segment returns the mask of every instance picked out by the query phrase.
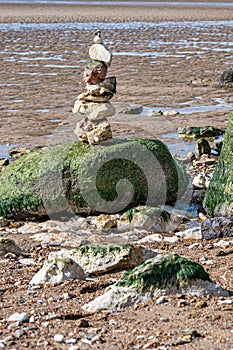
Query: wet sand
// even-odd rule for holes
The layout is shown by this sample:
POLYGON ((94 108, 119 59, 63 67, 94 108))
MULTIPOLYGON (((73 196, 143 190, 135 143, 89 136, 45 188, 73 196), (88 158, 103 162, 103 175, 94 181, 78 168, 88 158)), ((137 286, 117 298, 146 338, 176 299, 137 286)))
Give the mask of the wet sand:
POLYGON ((84 89, 82 78, 84 64, 88 59, 88 49, 91 45, 94 29, 101 27, 106 45, 113 51, 113 61, 107 76, 117 76, 117 94, 111 99, 117 108, 116 116, 111 119, 115 136, 137 135, 152 137, 159 137, 167 132, 176 132, 180 125, 212 125, 225 128, 232 104, 232 96, 231 92, 213 88, 213 82, 232 62, 232 28, 233 8, 220 8, 200 6, 195 7, 185 6, 180 7, 168 6, 133 6, 27 5, 0 5, 0 31, 2 64, 0 97, 2 101, 0 111, 0 130, 1 144, 12 144, 25 145, 32 148, 75 139, 73 132, 75 124, 80 117, 71 113, 76 96, 84 89), (130 116, 119 114, 120 107, 130 103, 135 103, 149 108, 160 109, 173 109, 181 111, 178 116, 162 118, 146 118, 142 115, 130 116))

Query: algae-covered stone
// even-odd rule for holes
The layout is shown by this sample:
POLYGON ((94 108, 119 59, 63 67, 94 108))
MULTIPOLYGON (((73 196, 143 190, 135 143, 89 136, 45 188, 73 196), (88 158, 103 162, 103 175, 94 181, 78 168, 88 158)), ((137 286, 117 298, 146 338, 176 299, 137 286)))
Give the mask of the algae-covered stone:
POLYGON ((221 212, 220 211, 221 206, 228 207, 225 211, 227 216, 233 216, 233 152, 233 114, 231 114, 229 118, 226 132, 223 143, 222 149, 217 163, 214 171, 212 179, 206 193, 204 201, 204 205, 207 210, 213 215, 215 211, 221 212))
POLYGON ((212 137, 219 136, 217 135, 221 135, 225 132, 224 131, 218 128, 212 127, 214 126, 210 126, 196 127, 188 126, 186 127, 179 127, 178 130, 179 135, 183 137, 192 138, 212 137))
POLYGON ((170 219, 170 214, 161 208, 157 207, 158 208, 152 207, 141 206, 134 208, 130 209, 123 214, 120 219, 117 223, 117 227, 119 231, 127 231, 135 229, 142 229, 147 231, 160 232, 169 232, 175 229, 176 227, 170 219))
POLYGON ((173 159, 167 147, 160 140, 136 139, 115 139, 105 144, 93 147, 79 142, 70 143, 53 147, 48 149, 32 152, 11 163, 0 175, 0 215, 11 215, 25 217, 32 213, 37 214, 47 214, 58 219, 61 212, 71 216, 75 213, 90 212, 114 213, 139 205, 147 204, 151 206, 175 202, 178 195, 181 195, 187 183, 187 178, 184 168, 173 159))
POLYGON ((129 268, 133 268, 141 264, 145 261, 158 254, 154 251, 141 246, 136 246, 129 244, 108 244, 104 245, 98 244, 96 245, 87 245, 76 249, 68 250, 63 250, 56 252, 50 253, 48 259, 54 259, 54 257, 66 258, 70 258, 82 267, 85 272, 96 274, 105 273, 112 270, 129 268))
POLYGON ((208 273, 204 270, 202 266, 190 260, 173 253, 170 254, 158 255, 142 264, 131 271, 126 272, 116 284, 108 288, 105 294, 98 297, 82 307, 89 312, 95 312, 101 310, 119 310, 125 307, 139 302, 146 301, 154 297, 171 294, 190 294, 199 295, 210 294, 216 296, 229 296, 229 292, 218 285, 211 282, 208 273))

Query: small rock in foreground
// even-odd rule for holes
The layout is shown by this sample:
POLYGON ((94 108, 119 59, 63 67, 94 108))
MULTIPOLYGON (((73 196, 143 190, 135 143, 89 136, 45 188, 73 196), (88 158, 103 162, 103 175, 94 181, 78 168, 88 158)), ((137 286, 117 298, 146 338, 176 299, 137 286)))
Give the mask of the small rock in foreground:
POLYGON ((31 285, 37 285, 45 283, 55 284, 59 284, 61 281, 74 279, 85 280, 86 278, 85 274, 83 270, 75 261, 70 258, 62 257, 50 257, 44 264, 42 268, 36 273, 30 282, 31 285))
POLYGON ((1 238, 0 241, 0 257, 2 257, 8 253, 11 253, 17 256, 21 256, 22 255, 22 251, 20 247, 16 244, 14 240, 10 239, 1 238))

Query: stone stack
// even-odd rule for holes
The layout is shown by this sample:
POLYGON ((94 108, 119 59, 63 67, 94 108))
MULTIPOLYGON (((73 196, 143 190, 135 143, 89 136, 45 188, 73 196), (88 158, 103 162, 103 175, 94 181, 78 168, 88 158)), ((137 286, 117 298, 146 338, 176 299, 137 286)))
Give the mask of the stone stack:
POLYGON ((110 66, 112 59, 112 54, 104 44, 101 36, 101 32, 98 30, 95 32, 94 43, 89 50, 89 54, 91 61, 86 62, 83 79, 86 84, 85 91, 78 96, 73 109, 73 113, 79 113, 85 116, 76 126, 75 133, 81 141, 86 142, 92 145, 95 145, 112 138, 112 134, 110 126, 107 120, 107 118, 115 114, 115 108, 109 100, 111 99, 116 91, 116 77, 110 77, 106 78, 108 67, 110 66))

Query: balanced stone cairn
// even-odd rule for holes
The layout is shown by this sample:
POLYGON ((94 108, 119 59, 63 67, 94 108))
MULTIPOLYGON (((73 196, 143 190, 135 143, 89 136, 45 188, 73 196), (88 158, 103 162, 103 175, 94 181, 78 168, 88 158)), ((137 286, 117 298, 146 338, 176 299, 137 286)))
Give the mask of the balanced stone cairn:
POLYGON ((108 67, 110 66, 112 59, 112 54, 104 44, 102 39, 100 30, 95 31, 94 43, 89 50, 89 54, 91 61, 86 62, 83 79, 86 84, 84 92, 80 94, 74 104, 73 113, 79 113, 84 115, 84 117, 76 126, 75 133, 82 142, 86 142, 92 145, 96 145, 102 142, 112 138, 112 134, 110 126, 107 119, 115 114, 115 108, 109 100, 111 99, 116 91, 116 77, 110 77, 106 78, 108 67))

